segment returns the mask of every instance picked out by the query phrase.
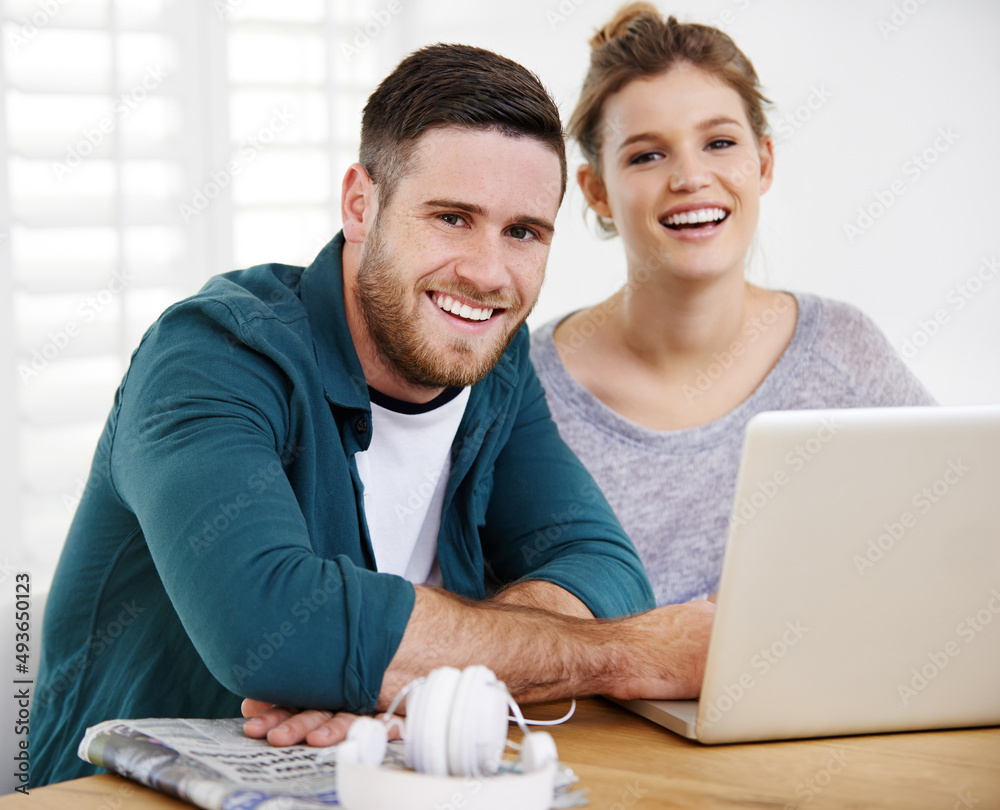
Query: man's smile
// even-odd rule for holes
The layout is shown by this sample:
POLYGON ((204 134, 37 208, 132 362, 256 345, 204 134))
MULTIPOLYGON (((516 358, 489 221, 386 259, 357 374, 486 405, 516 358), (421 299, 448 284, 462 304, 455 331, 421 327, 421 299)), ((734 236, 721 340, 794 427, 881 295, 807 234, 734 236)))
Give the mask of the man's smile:
POLYGON ((481 305, 471 305, 444 293, 432 291, 428 294, 436 305, 441 309, 464 320, 477 321, 486 321, 494 314, 494 308, 481 305))

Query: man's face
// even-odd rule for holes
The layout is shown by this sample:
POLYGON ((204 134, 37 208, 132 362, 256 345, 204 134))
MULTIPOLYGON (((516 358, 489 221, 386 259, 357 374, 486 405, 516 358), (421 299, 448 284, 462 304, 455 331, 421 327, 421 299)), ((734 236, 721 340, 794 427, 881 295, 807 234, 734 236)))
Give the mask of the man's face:
POLYGON ((533 138, 511 137, 495 132, 438 127, 426 133, 418 143, 409 172, 399 180, 388 204, 380 207, 361 251, 357 283, 358 303, 373 344, 387 368, 410 385, 431 389, 474 384, 491 370, 533 307, 540 289, 560 198, 561 169, 556 153, 533 138))

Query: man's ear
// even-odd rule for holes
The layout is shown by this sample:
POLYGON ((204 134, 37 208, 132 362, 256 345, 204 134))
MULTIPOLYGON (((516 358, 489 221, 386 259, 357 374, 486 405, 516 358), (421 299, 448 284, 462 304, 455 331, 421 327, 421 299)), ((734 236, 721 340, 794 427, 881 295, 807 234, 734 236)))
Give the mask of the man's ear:
POLYGON ((348 169, 343 179, 341 210, 344 235, 347 242, 360 244, 364 241, 377 213, 377 191, 373 182, 362 164, 354 163, 348 169))
POLYGON ((590 208, 599 216, 608 219, 612 219, 613 215, 607 200, 607 193, 603 180, 591 164, 587 163, 579 167, 577 171, 577 180, 590 208))

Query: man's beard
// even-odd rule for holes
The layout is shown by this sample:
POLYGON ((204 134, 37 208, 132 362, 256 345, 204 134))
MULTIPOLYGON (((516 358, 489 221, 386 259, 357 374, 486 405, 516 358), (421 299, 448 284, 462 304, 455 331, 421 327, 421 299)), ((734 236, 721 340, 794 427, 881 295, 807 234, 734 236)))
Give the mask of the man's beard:
MULTIPOLYGON (((388 369, 410 384, 424 388, 467 387, 483 379, 496 364, 526 318, 527 313, 489 347, 483 347, 480 339, 452 337, 448 344, 449 353, 458 355, 458 360, 446 360, 440 348, 436 349, 418 327, 419 296, 440 288, 420 284, 412 291, 402 285, 393 266, 393 258, 386 245, 378 214, 365 242, 359 262, 356 295, 372 343, 388 369)), ((518 310, 522 304, 516 296, 496 293, 485 293, 463 279, 453 279, 442 292, 470 299, 495 309, 518 310)))

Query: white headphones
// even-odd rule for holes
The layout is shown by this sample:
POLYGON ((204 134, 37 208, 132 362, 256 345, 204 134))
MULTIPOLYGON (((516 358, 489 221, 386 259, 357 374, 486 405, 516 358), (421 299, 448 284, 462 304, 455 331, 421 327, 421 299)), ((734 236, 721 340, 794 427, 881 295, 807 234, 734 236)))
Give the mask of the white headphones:
POLYGON ((444 666, 405 686, 386 712, 387 722, 364 716, 353 722, 346 740, 337 747, 337 790, 339 803, 349 810, 397 810, 401 808, 429 808, 475 810, 499 809, 548 810, 552 803, 558 760, 554 739, 546 732, 529 732, 521 711, 501 681, 486 666, 471 666, 463 670, 444 666), (386 754, 389 724, 399 724, 392 714, 407 693, 407 711, 403 733, 407 761, 417 773, 398 768, 379 768, 386 754), (508 719, 515 719, 524 733, 519 755, 514 764, 501 760, 506 747, 508 719), (514 718, 508 718, 508 708, 514 712, 514 718))

